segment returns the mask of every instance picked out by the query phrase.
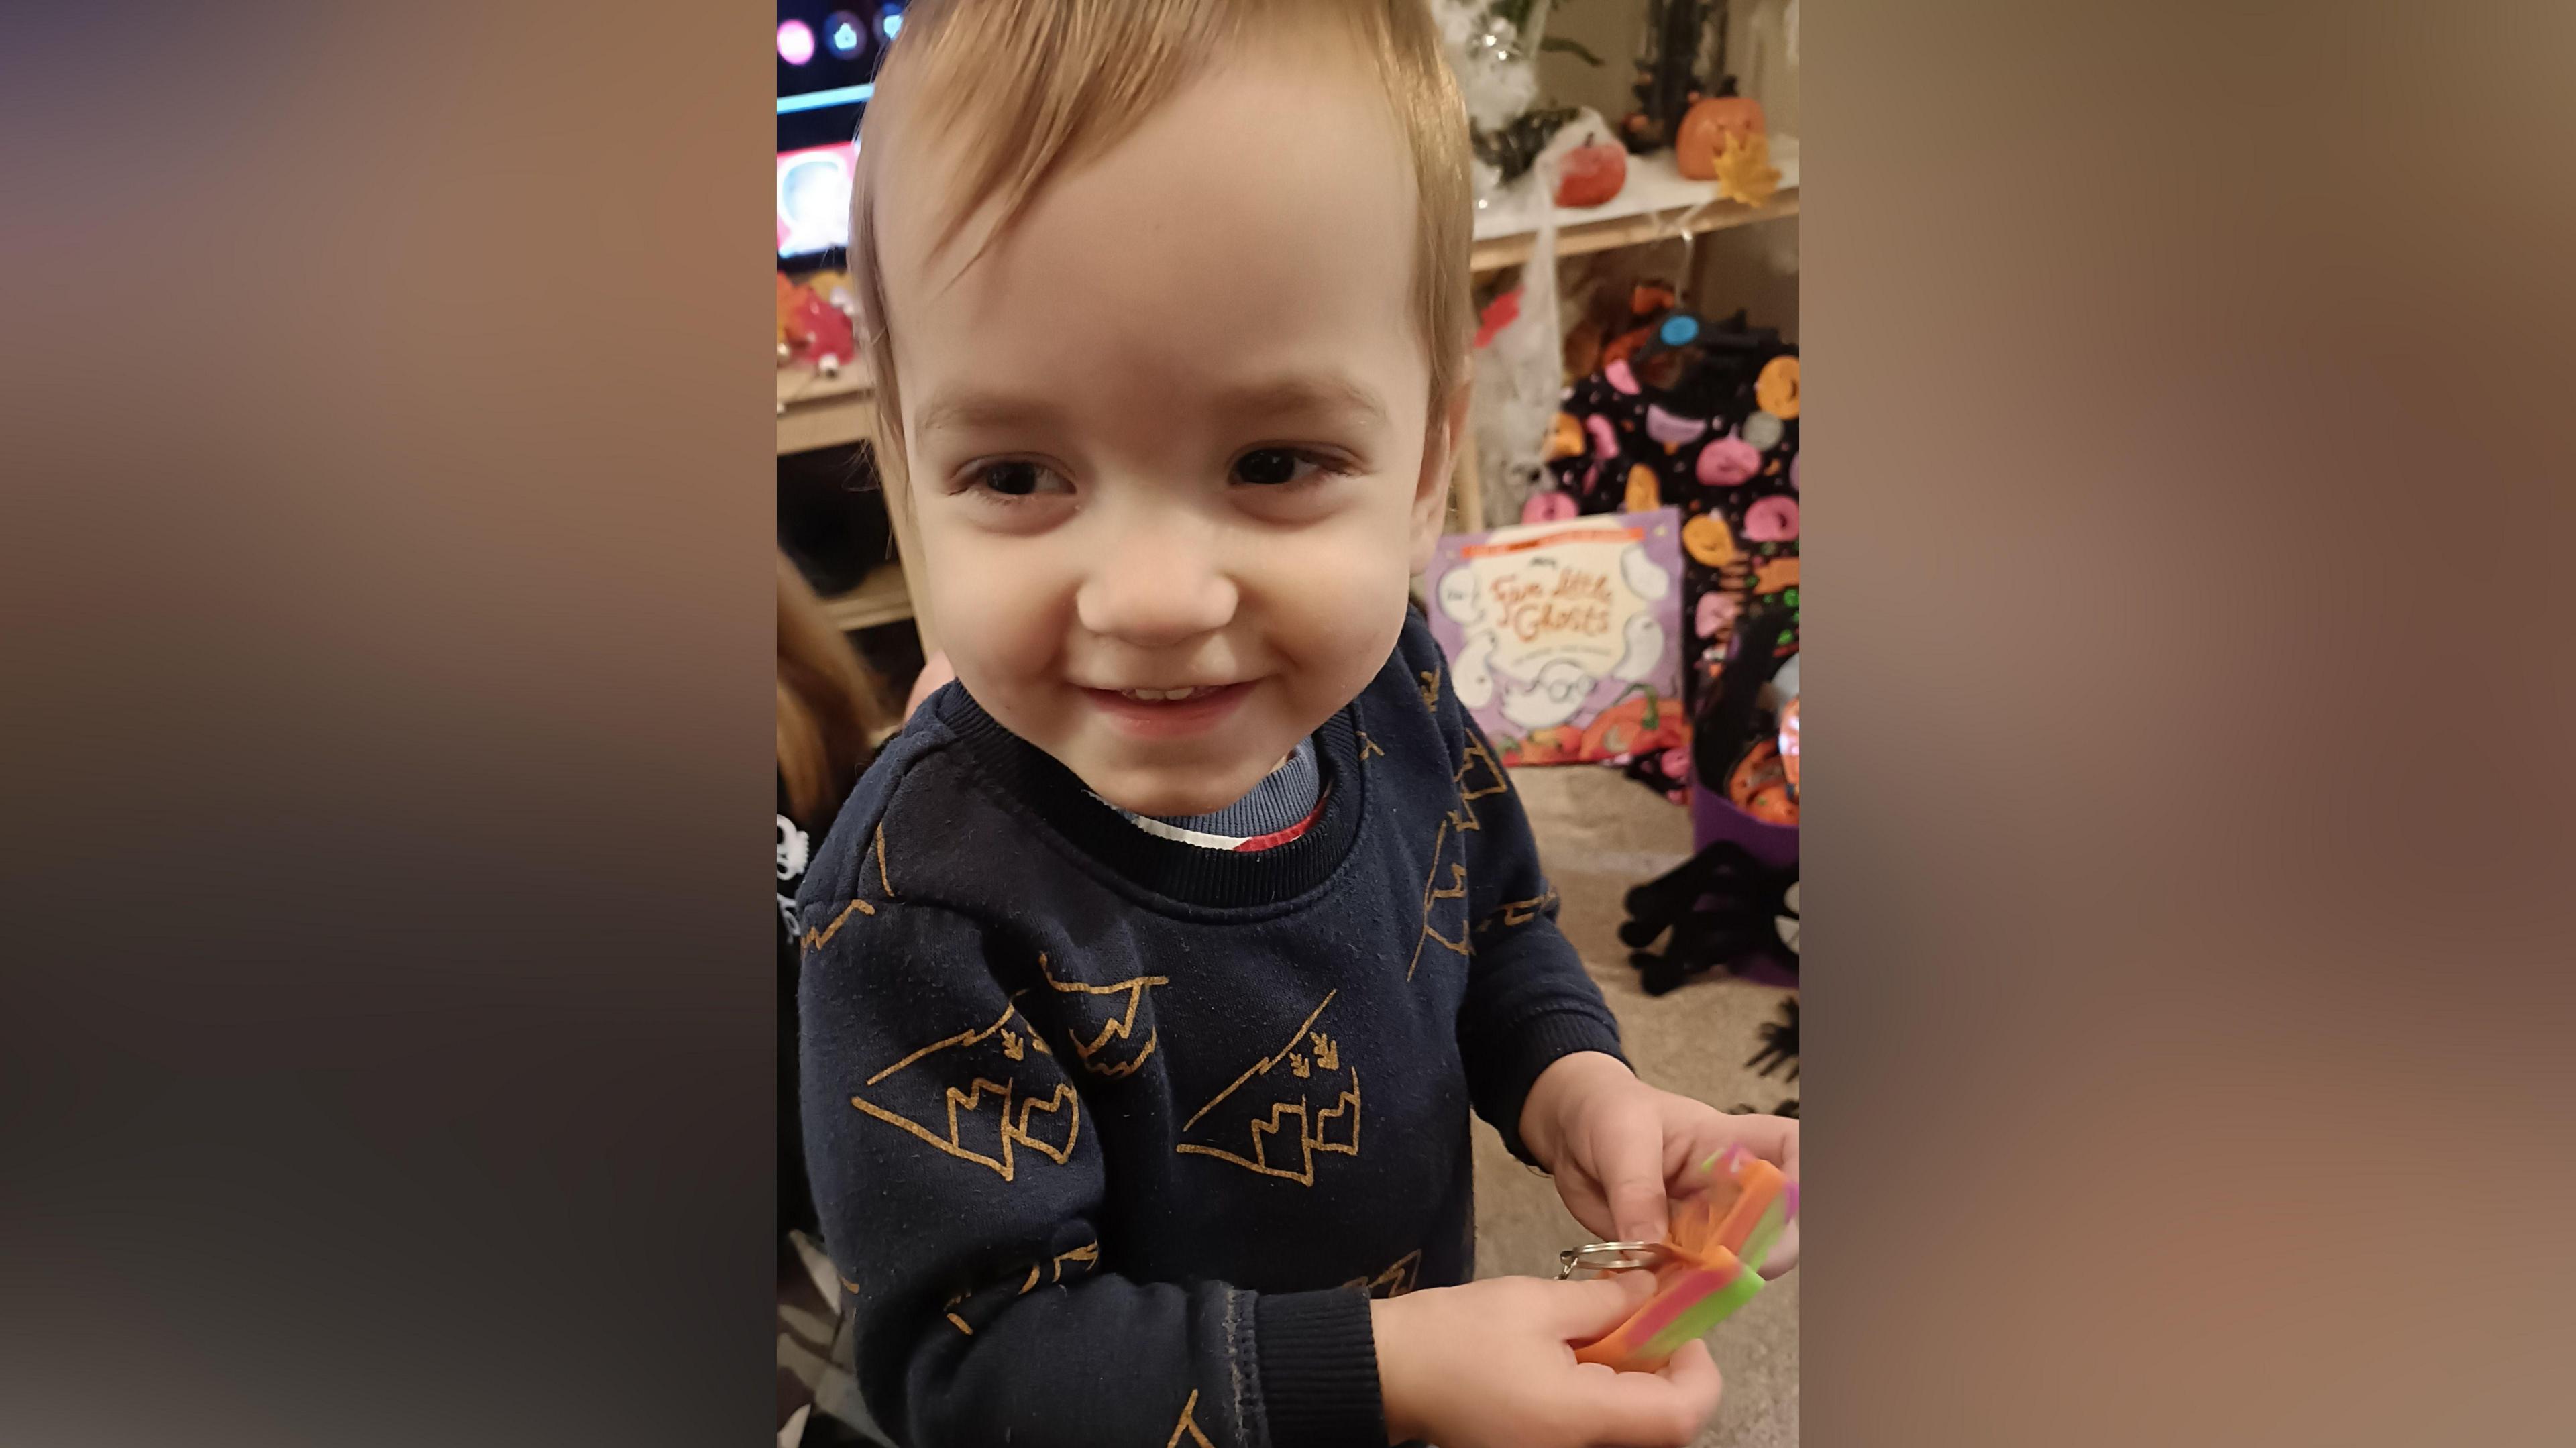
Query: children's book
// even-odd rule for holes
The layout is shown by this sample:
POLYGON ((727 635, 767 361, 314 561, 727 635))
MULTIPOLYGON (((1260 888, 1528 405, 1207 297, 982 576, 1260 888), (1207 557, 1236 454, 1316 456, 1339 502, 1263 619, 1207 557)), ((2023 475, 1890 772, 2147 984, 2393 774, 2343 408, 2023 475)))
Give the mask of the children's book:
POLYGON ((1681 559, 1678 510, 1667 507, 1649 512, 1595 515, 1443 537, 1425 578, 1432 630, 1450 659, 1452 685, 1506 765, 1611 760, 1687 746, 1690 728, 1682 702, 1681 559))

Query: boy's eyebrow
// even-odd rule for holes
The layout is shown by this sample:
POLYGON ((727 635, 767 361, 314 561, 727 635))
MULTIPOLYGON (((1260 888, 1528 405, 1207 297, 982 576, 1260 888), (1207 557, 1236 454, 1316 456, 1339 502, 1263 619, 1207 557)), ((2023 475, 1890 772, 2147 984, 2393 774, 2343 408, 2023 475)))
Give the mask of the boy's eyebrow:
MULTIPOLYGON (((1323 370, 1287 374, 1220 391, 1214 400, 1217 414, 1231 418, 1325 418, 1382 424, 1388 419, 1384 405, 1372 390, 1337 371, 1323 370)), ((937 395, 925 405, 913 430, 923 438, 945 429, 1011 428, 1046 424, 1058 418, 1061 409, 1044 399, 970 391, 937 395)))
POLYGON ((1230 415, 1261 417, 1284 416, 1349 416, 1356 420, 1383 423, 1387 416, 1385 407, 1372 390, 1339 372, 1327 371, 1287 374, 1226 392, 1220 398, 1219 407, 1230 415))
POLYGON ((1048 422, 1057 415, 1058 409, 1042 399, 1027 399, 1001 394, 977 392, 954 392, 936 396, 925 405, 913 430, 925 437, 945 428, 1004 428, 1048 422))

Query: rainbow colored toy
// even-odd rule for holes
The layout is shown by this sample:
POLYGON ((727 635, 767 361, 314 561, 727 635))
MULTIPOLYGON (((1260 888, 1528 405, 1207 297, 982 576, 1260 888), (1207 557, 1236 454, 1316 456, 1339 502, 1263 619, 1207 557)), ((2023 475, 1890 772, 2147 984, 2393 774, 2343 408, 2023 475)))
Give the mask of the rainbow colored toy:
POLYGON ((1768 1255, 1797 1209, 1797 1188, 1773 1165, 1737 1145, 1717 1153, 1701 1166, 1710 1178, 1705 1188, 1676 1204, 1656 1269, 1657 1287, 1653 1296, 1617 1329, 1577 1351, 1577 1361, 1603 1364, 1622 1371, 1656 1371, 1686 1344, 1704 1335, 1758 1294, 1763 1283, 1756 1268, 1768 1255))

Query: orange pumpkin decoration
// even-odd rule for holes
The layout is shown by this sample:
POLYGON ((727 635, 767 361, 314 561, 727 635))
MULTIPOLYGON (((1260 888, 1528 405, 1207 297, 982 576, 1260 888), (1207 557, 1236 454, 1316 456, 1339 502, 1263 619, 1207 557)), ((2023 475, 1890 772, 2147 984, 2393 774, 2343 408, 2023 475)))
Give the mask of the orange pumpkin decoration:
POLYGON ((1655 473, 1643 464, 1633 465, 1627 479, 1622 511, 1637 513, 1654 511, 1662 506, 1658 480, 1655 473))
POLYGON ((1797 418, 1799 410, 1800 364, 1796 357, 1784 355, 1773 359, 1761 369, 1756 382, 1756 400, 1761 409, 1785 420, 1797 418))
POLYGON ((1553 417, 1548 438, 1543 451, 1545 461, 1581 456, 1588 450, 1582 428, 1573 416, 1559 411, 1553 417))
POLYGON ((1627 173, 1627 152, 1617 142, 1603 141, 1574 148, 1562 158, 1556 202, 1559 207, 1586 208, 1605 204, 1616 196, 1624 185, 1627 173))
POLYGON ((1699 100, 1686 113, 1677 132, 1675 147, 1677 166, 1683 176, 1698 180, 1715 180, 1718 156, 1730 140, 1766 134, 1765 120, 1759 103, 1748 96, 1724 95, 1699 100))
POLYGON ((1736 560, 1739 555, 1730 529, 1722 518, 1709 514, 1691 517, 1683 526, 1681 536, 1686 552, 1706 567, 1721 568, 1736 560))

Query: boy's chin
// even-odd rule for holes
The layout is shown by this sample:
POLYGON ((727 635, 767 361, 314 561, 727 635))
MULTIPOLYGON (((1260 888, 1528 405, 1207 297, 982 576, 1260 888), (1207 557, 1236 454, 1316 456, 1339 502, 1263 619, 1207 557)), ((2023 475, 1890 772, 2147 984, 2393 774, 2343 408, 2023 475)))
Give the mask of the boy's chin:
POLYGON ((1277 760, 1216 765, 1119 767, 1096 761, 1091 768, 1074 767, 1086 787, 1105 801, 1135 814, 1166 818, 1209 814, 1223 809, 1243 799, 1277 764, 1277 760))

